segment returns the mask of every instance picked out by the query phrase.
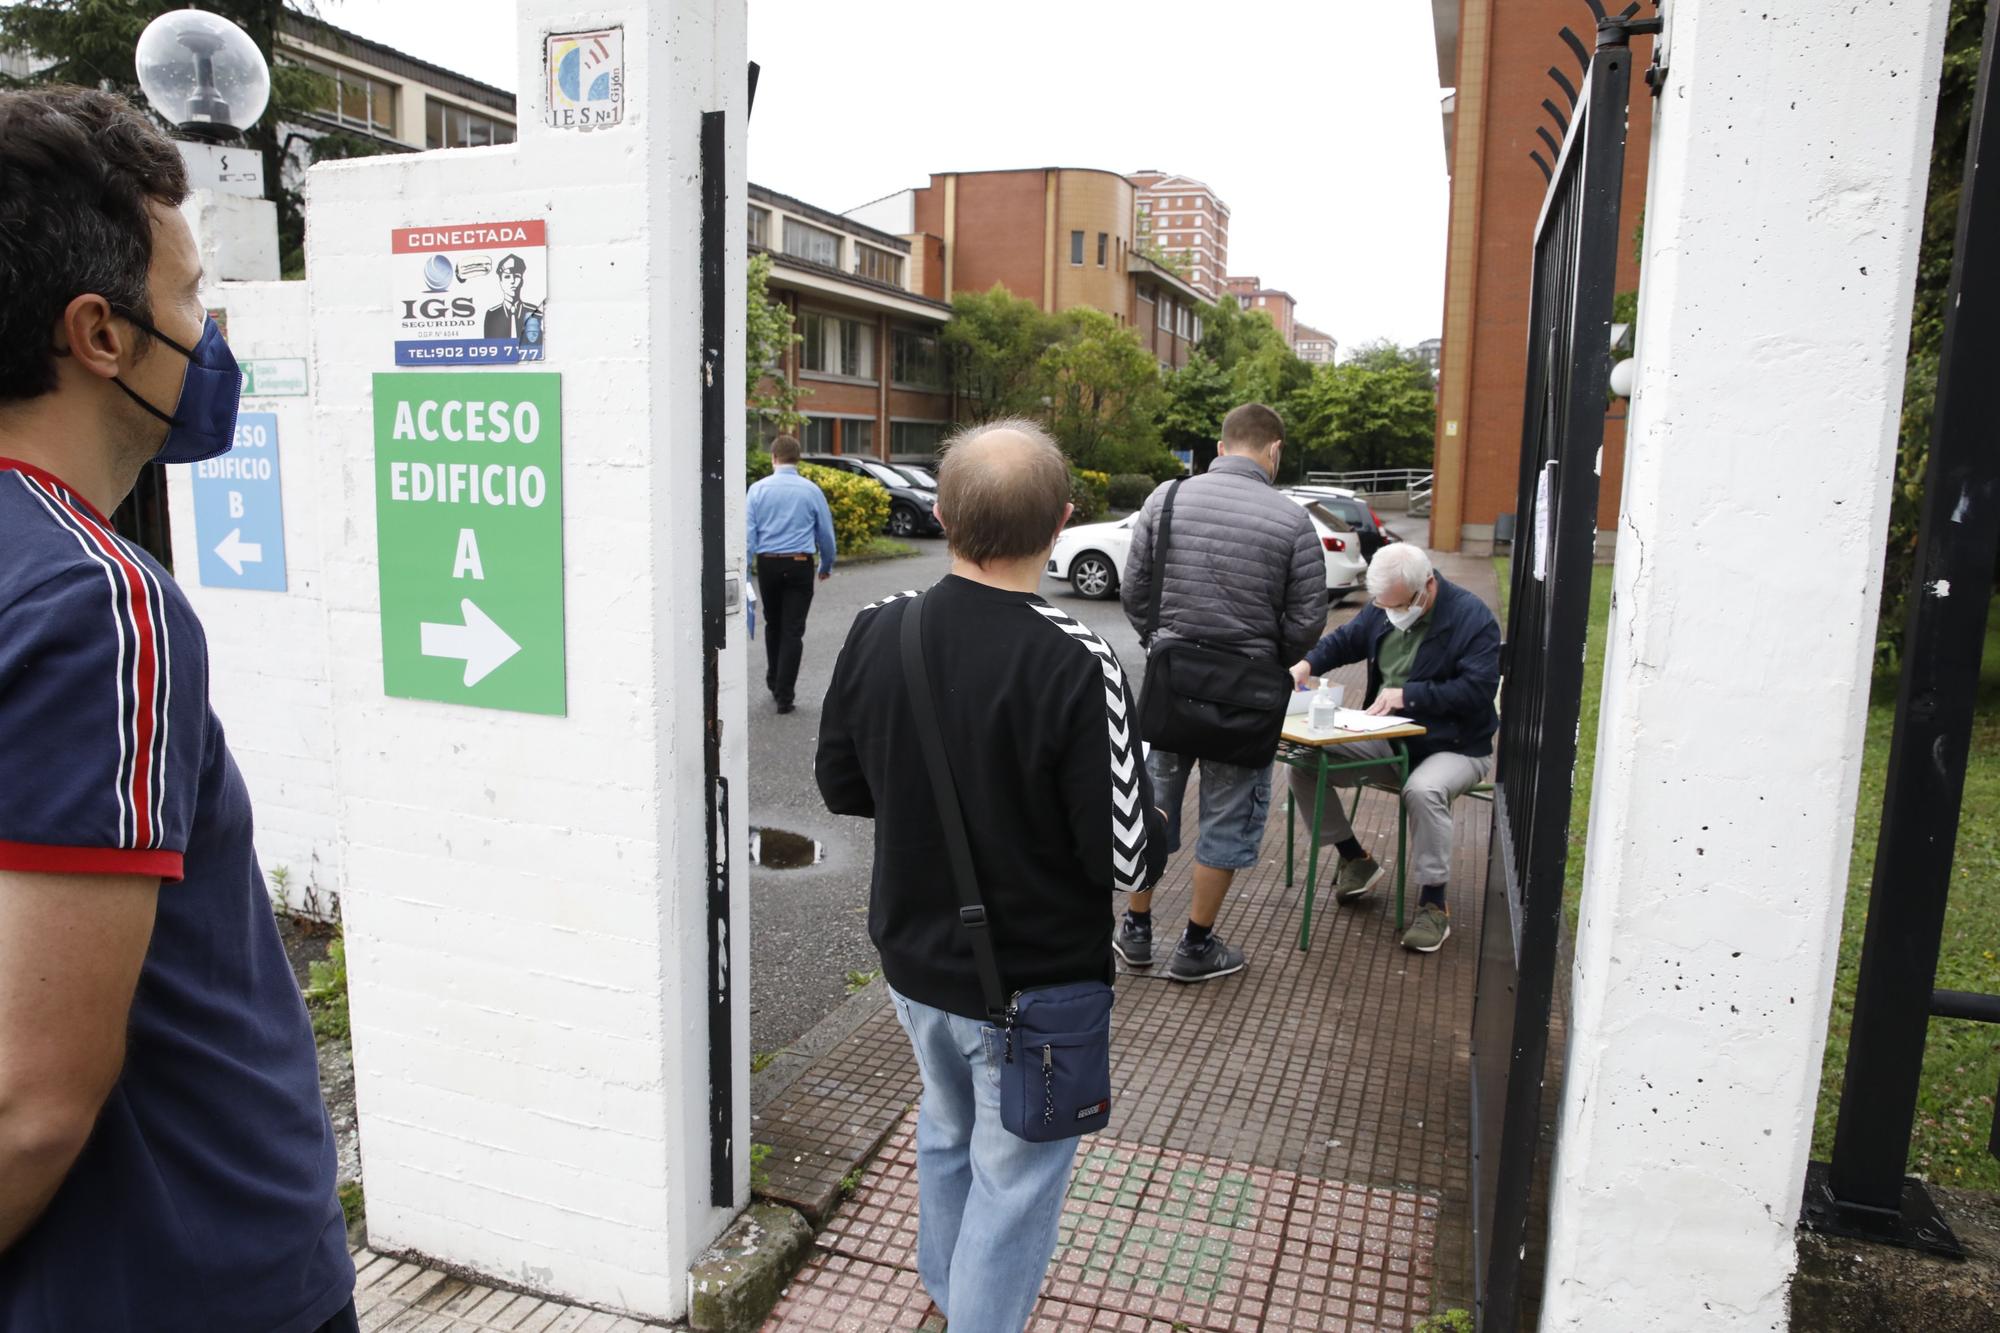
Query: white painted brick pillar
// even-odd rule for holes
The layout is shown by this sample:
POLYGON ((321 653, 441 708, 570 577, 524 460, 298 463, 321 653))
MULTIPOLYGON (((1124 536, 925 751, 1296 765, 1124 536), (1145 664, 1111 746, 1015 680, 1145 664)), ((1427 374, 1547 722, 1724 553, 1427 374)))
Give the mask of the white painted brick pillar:
POLYGON ((1543 1330, 1784 1329, 1787 1293, 1840 931, 1946 0, 1882 0, 1836 7, 1677 0, 1669 6, 1664 94, 1656 102, 1638 329, 1638 374, 1625 472, 1552 1213, 1543 1330))
MULTIPOLYGON (((700 508, 700 114, 728 113, 726 400, 741 404, 746 56, 744 0, 521 0, 518 144, 331 164, 310 173, 308 222, 329 622, 357 1091, 370 1236, 377 1249, 411 1250, 544 1292, 662 1318, 685 1311, 687 1268, 733 1211, 710 1206, 700 508), (548 225, 548 362, 532 369, 561 372, 567 713, 553 717, 385 697, 378 584, 372 375, 391 368, 397 318, 389 235, 395 227, 544 219, 548 225), (545 35, 622 25, 626 98, 622 124, 582 132, 546 127, 545 35)), ((724 774, 738 798, 732 831, 736 1200, 747 1195, 747 898, 741 620, 732 616, 722 662, 724 774)), ((741 411, 729 413, 724 552, 741 551, 741 411)))

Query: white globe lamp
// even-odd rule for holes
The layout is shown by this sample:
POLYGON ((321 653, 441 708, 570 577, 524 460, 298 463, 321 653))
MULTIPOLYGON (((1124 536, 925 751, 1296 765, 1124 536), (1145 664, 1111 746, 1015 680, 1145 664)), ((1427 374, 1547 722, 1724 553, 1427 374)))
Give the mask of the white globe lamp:
POLYGON ((159 115, 191 138, 220 143, 234 141, 261 117, 269 101, 271 82, 267 61, 248 34, 227 19, 192 8, 164 13, 145 28, 134 55, 140 87, 159 115))
POLYGON ((1611 368, 1609 379, 1610 391, 1619 398, 1629 400, 1635 387, 1636 369, 1636 360, 1628 357, 1620 360, 1611 368))

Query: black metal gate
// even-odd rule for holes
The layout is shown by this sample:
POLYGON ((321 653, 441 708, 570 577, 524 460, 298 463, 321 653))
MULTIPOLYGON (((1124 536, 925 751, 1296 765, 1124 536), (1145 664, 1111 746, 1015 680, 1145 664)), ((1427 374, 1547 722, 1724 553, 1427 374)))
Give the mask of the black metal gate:
POLYGON ((1607 407, 1610 343, 1631 68, 1630 35, 1659 27, 1611 19, 1604 23, 1547 192, 1535 234, 1526 397, 1494 813, 1472 1039, 1472 1191, 1478 1326, 1484 1332, 1516 1329, 1532 1282, 1524 1280, 1531 1188, 1542 1131, 1543 1078, 1557 956, 1599 493, 1598 459, 1607 407))
MULTIPOLYGON (((1981 146, 2000 155, 2000 80, 1994 63, 2000 38, 2000 2, 1989 5, 1961 193, 1916 558, 1867 924, 1857 980, 1853 1023, 1831 1162, 1809 1167, 1803 1221, 1814 1229, 1962 1256, 1963 1250, 1922 1183, 1905 1177, 1929 1021, 1934 1015, 2000 1023, 2000 997, 1934 989, 1973 725, 1984 636, 2000 541, 2000 451, 1993 442, 1993 423, 2000 418, 2000 248, 2000 159, 1980 165, 1981 146)), ((1988 1147, 2000 1157, 2000 1122, 1995 1122, 1988 1147)))

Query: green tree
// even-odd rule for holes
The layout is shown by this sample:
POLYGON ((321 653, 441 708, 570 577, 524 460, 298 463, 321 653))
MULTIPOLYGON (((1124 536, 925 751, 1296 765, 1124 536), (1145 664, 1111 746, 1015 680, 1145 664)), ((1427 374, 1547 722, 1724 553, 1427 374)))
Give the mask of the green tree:
POLYGON ((768 280, 773 261, 767 253, 751 256, 746 271, 746 337, 745 358, 749 433, 752 439, 762 439, 765 432, 795 432, 803 427, 806 417, 796 407, 805 390, 785 377, 781 363, 784 356, 801 338, 789 309, 769 295, 768 280))
MULTIPOLYGON (((148 23, 164 12, 185 7, 176 0, 20 0, 0 10, 0 49, 50 63, 14 84, 65 83, 112 89, 151 113, 138 86, 134 59, 137 40, 148 23)), ((266 197, 278 206, 281 267, 287 277, 303 276, 304 202, 300 190, 286 182, 284 169, 292 144, 280 140, 280 124, 293 124, 327 102, 331 82, 317 72, 277 58, 276 35, 286 10, 317 18, 313 0, 203 0, 201 8, 233 21, 249 35, 272 67, 271 99, 263 116, 243 137, 246 144, 262 155, 266 197)), ((399 150, 392 145, 361 135, 327 134, 309 140, 312 160, 355 157, 399 150)))
POLYGON ((1199 350, 1227 375, 1233 405, 1260 401, 1283 412, 1283 404, 1310 381, 1313 369, 1296 355, 1267 312, 1244 310, 1233 296, 1226 295, 1202 310, 1203 334, 1199 350))
POLYGON ((1060 337, 1044 350, 1036 366, 1035 384, 1045 400, 1049 428, 1078 467, 1108 472, 1125 471, 1156 460, 1159 449, 1159 417, 1165 398, 1157 362, 1132 329, 1121 327, 1102 311, 1081 307, 1064 312, 1055 322, 1060 337))
POLYGON ((1222 419, 1235 404, 1229 376, 1208 356, 1198 349, 1184 366, 1163 376, 1165 399, 1159 422, 1163 444, 1170 450, 1192 450, 1198 460, 1205 461, 1213 455, 1220 433, 1222 419))
POLYGON ((942 331, 941 342, 949 361, 952 387, 976 419, 1010 415, 1040 416, 1038 377, 1041 358, 1062 334, 1057 322, 1033 302, 1016 297, 997 283, 987 292, 961 292, 953 297, 953 316, 942 331))
POLYGON ((1877 661, 1893 665, 1900 651, 1915 560, 1940 361, 1942 336, 1974 94, 1988 0, 1952 0, 1936 116, 1925 218, 1913 308, 1903 404, 1877 634, 1877 661))
POLYGON ((1298 445, 1299 462, 1344 471, 1426 466, 1431 459, 1435 425, 1435 399, 1428 364, 1420 357, 1388 342, 1365 345, 1346 363, 1315 368, 1307 383, 1287 399, 1289 438, 1298 445))

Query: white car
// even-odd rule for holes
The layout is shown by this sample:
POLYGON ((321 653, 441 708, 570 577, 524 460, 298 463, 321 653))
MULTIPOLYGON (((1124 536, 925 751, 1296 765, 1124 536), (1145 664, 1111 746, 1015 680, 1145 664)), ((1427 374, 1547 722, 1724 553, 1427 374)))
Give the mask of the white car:
MULTIPOLYGON (((1078 594, 1089 599, 1107 599, 1115 595, 1129 553, 1133 515, 1117 521, 1079 525, 1064 530, 1058 538, 1045 571, 1049 577, 1068 581, 1078 594)), ((1299 497, 1288 497, 1301 504, 1312 518, 1324 552, 1328 590, 1338 603, 1362 586, 1366 568, 1356 535, 1339 517, 1318 504, 1299 497)))

